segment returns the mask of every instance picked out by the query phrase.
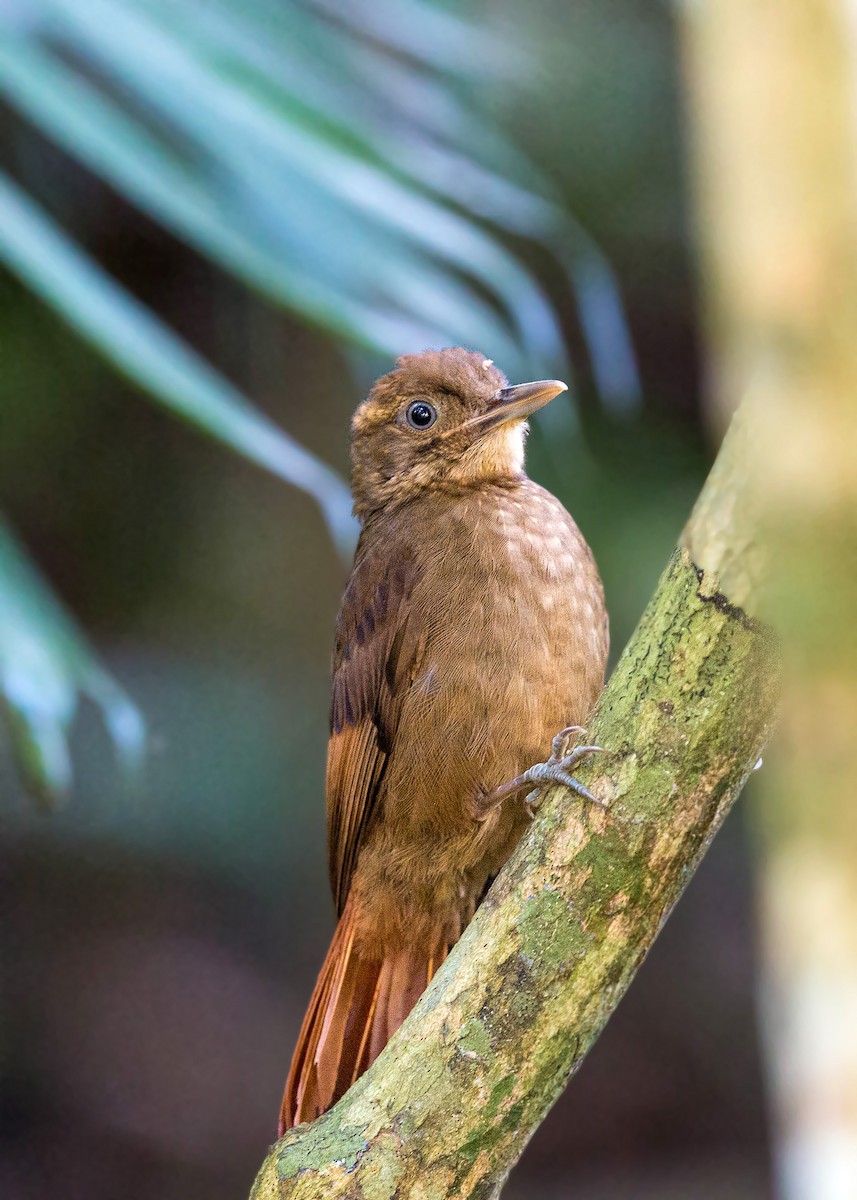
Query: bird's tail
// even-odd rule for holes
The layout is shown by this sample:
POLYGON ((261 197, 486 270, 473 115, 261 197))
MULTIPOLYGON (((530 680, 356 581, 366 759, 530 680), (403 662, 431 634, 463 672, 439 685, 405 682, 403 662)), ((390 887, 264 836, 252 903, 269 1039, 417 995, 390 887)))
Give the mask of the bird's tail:
POLYGON ((404 1020, 450 950, 446 938, 439 936, 435 945, 417 949, 403 949, 379 959, 367 957, 355 946, 356 918, 354 899, 349 898, 336 930, 305 1015, 285 1087, 280 1116, 279 1135, 292 1126, 313 1120, 331 1107, 369 1067, 404 1020))

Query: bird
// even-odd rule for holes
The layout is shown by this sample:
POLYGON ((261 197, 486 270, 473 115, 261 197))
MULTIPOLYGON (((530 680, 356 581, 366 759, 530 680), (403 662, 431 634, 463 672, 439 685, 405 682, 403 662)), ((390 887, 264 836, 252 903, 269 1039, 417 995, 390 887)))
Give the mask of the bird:
POLYGON ((523 466, 528 417, 567 388, 557 379, 511 386, 492 360, 470 349, 448 348, 404 355, 376 382, 352 418, 350 483, 361 535, 336 623, 326 784, 329 876, 339 919, 300 1031, 284 1092, 278 1133, 324 1114, 370 1066, 413 1007, 469 921, 487 888, 517 844, 547 784, 558 781, 589 800, 597 800, 571 774, 575 761, 600 747, 570 746, 603 686, 609 638, 603 587, 590 548, 561 501, 528 477, 523 466))

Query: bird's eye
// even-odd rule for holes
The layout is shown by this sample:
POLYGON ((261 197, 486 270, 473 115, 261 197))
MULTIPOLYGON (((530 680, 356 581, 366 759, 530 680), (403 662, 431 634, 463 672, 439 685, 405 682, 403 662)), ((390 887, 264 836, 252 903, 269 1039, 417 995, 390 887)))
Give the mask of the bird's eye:
POLYGON ((411 427, 421 430, 431 427, 437 419, 437 412, 432 405, 424 401, 417 401, 410 404, 406 410, 406 420, 411 427))

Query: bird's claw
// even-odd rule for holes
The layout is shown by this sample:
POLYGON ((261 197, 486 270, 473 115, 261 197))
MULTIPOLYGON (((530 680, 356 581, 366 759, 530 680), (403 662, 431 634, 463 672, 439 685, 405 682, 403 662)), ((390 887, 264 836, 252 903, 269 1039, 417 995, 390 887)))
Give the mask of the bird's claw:
POLYGON ((522 774, 495 788, 489 793, 480 795, 474 802, 473 815, 476 820, 483 821, 504 801, 527 788, 527 793, 523 802, 525 810, 532 819, 541 803, 545 789, 552 785, 564 786, 583 798, 605 808, 608 802, 594 795, 572 775, 571 771, 575 764, 587 754, 605 752, 603 748, 595 745, 578 746, 569 753, 568 748, 572 734, 586 735, 586 731, 581 726, 569 726, 558 733, 552 740, 552 753, 547 762, 537 764, 522 774))
POLYGON ((552 741, 552 753, 549 762, 559 761, 566 757, 568 753, 568 745, 571 740, 571 734, 577 734, 583 737, 588 736, 586 729, 581 726, 573 725, 565 728, 555 735, 552 741))
POLYGON ((568 747, 572 734, 587 734, 581 726, 570 726, 559 732, 552 740, 552 753, 547 762, 534 765, 520 777, 522 783, 533 783, 537 785, 526 795, 523 804, 531 819, 543 801, 545 789, 552 784, 566 787, 583 798, 602 807, 607 807, 609 802, 596 796, 571 774, 573 766, 588 754, 606 752, 604 748, 596 745, 578 746, 568 754, 568 747))

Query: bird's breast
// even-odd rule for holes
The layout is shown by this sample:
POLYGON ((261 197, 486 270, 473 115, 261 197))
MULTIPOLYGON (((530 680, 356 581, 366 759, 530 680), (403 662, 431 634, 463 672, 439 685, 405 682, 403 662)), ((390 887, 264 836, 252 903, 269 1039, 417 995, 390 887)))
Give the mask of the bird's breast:
POLYGON ((555 498, 527 480, 515 489, 485 489, 452 507, 439 520, 421 587, 429 615, 429 634, 423 671, 415 683, 415 708, 431 703, 433 728, 439 728, 447 750, 459 749, 483 759, 500 742, 510 760, 549 744, 549 736, 563 725, 581 720, 602 682, 607 643, 603 592, 590 550, 569 514, 555 498))
POLYGON ((438 543, 427 576, 448 597, 444 621, 461 622, 467 628, 480 627, 489 644, 496 638, 505 644, 520 627, 538 630, 561 629, 566 622, 603 623, 603 593, 592 555, 577 526, 557 499, 528 480, 513 489, 484 489, 453 507, 438 530, 438 543))

